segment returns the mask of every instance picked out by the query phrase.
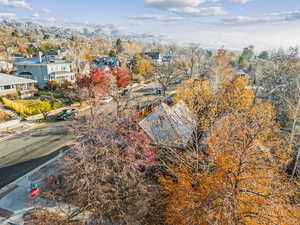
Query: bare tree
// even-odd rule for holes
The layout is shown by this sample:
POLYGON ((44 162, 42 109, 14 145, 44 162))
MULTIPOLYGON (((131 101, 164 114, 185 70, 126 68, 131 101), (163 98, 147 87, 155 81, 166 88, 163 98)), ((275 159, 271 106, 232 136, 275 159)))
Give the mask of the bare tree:
POLYGON ((299 121, 300 93, 300 71, 299 48, 290 48, 288 52, 281 50, 272 53, 269 61, 260 61, 257 66, 261 69, 257 73, 257 84, 262 87, 261 92, 257 97, 264 98, 270 103, 274 105, 277 120, 282 124, 283 128, 289 132, 287 135, 289 136, 291 149, 295 150, 295 158, 292 170, 292 176, 296 175, 297 169, 299 166, 300 150, 298 144, 299 140, 296 134, 297 126, 299 121))
POLYGON ((14 37, 9 33, 9 30, 2 30, 0 33, 0 53, 4 53, 5 59, 6 64, 7 62, 7 69, 9 69, 10 57, 11 54, 17 51, 22 52, 24 53, 27 45, 27 43, 26 39, 22 38, 14 37))
POLYGON ((298 48, 290 48, 288 52, 281 50, 272 53, 270 61, 264 61, 259 63, 256 78, 257 80, 257 85, 261 86, 263 91, 258 97, 264 98, 270 103, 274 105, 277 114, 277 118, 283 125, 287 125, 286 121, 289 120, 287 115, 288 103, 286 100, 289 99, 290 104, 296 105, 297 101, 297 96, 295 100, 295 91, 297 91, 297 79, 299 79, 300 70, 298 54, 299 51, 298 48))
POLYGON ((155 79, 158 83, 160 86, 162 90, 162 94, 165 96, 166 95, 166 91, 170 85, 183 75, 183 71, 179 68, 177 63, 173 61, 172 62, 165 64, 162 65, 156 68, 155 75, 155 79))
POLYGON ((67 48, 69 52, 67 58, 71 60, 73 65, 74 71, 77 73, 82 73, 83 70, 85 66, 86 61, 87 63, 86 55, 88 48, 88 40, 82 37, 78 36, 76 36, 73 40, 68 42, 67 48))
POLYGON ((149 205, 154 193, 152 188, 152 184, 145 180, 144 169, 153 163, 154 158, 149 157, 149 152, 155 150, 150 146, 150 141, 135 122, 125 118, 121 119, 111 114, 101 113, 88 119, 87 124, 79 126, 76 130, 78 134, 77 143, 73 149, 64 159, 65 167, 63 172, 52 182, 46 186, 43 193, 46 198, 60 202, 70 204, 77 207, 77 210, 71 214, 66 215, 70 220, 85 212, 91 213, 90 220, 86 224, 110 224, 131 225, 140 224, 143 217, 147 214, 149 205))

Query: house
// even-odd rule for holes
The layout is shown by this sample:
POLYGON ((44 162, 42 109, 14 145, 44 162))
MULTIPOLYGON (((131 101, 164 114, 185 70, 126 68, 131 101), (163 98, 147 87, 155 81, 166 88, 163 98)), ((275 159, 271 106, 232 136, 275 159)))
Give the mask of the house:
POLYGON ((13 68, 13 64, 5 61, 0 61, 0 70, 1 72, 6 71, 12 70, 13 68))
POLYGON ((102 58, 97 58, 94 60, 94 64, 96 64, 96 67, 103 69, 105 69, 109 68, 113 69, 120 63, 117 57, 100 57, 102 58))
POLYGON ((15 52, 17 53, 13 53, 9 55, 11 56, 9 57, 12 62, 22 59, 23 57, 21 53, 15 52))
POLYGON ((50 49, 47 53, 47 55, 52 56, 56 56, 60 55, 61 52, 60 49, 50 49))
POLYGON ((166 56, 162 56, 162 62, 165 63, 170 63, 172 58, 173 57, 168 55, 166 56))
POLYGON ((33 94, 35 89, 34 87, 37 82, 37 81, 30 79, 23 78, 11 75, 0 73, 0 96, 5 96, 5 95, 18 93, 19 94, 21 98, 31 97, 33 94))
POLYGON ((152 64, 156 65, 160 65, 162 62, 162 57, 160 53, 161 52, 145 52, 144 54, 152 59, 152 64))
POLYGON ((156 110, 151 113, 143 120, 139 124, 142 128, 154 142, 156 144, 162 146, 181 148, 185 148, 192 137, 194 131, 195 125, 195 121, 192 115, 184 103, 179 103, 172 107, 171 107, 163 103, 154 109, 156 110))
POLYGON ((75 82, 75 74, 71 70, 71 63, 66 61, 55 58, 55 56, 38 56, 29 59, 25 59, 19 60, 13 64, 16 69, 17 69, 16 76, 34 80, 37 81, 37 87, 43 90, 46 86, 48 81, 53 80, 57 81, 59 83, 66 80, 72 83, 75 82))

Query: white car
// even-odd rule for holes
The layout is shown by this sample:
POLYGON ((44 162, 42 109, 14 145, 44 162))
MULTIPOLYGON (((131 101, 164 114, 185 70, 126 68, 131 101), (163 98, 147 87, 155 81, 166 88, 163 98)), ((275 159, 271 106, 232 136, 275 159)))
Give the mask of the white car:
POLYGON ((111 97, 103 97, 105 98, 101 99, 99 103, 102 104, 106 104, 112 101, 114 99, 111 97))

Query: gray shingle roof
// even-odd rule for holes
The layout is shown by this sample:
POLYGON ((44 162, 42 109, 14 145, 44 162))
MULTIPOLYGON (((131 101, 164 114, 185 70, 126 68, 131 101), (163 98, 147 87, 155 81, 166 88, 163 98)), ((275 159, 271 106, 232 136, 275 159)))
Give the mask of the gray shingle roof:
POLYGON ((139 124, 155 143, 159 145, 171 147, 183 148, 186 146, 192 135, 195 127, 195 121, 192 115, 184 103, 180 102, 175 105, 176 106, 170 107, 163 103, 154 109, 155 110, 144 119, 139 124))
POLYGON ((37 83, 37 81, 30 79, 23 78, 11 75, 0 73, 0 86, 10 85, 23 84, 33 83, 37 83))

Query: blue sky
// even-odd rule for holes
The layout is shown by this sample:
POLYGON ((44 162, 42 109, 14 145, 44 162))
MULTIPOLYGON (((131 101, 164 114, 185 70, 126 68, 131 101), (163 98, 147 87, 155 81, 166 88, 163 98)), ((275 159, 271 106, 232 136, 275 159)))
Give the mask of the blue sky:
POLYGON ((223 46, 235 49, 243 47, 251 44, 255 45, 257 49, 268 49, 300 45, 300 0, 186 0, 0 0, 0 17, 5 18, 10 17, 14 17, 18 19, 28 19, 42 23, 49 24, 79 25, 82 24, 112 24, 122 30, 129 32, 147 33, 163 35, 173 40, 180 42, 197 42, 209 47, 219 47, 223 46))

